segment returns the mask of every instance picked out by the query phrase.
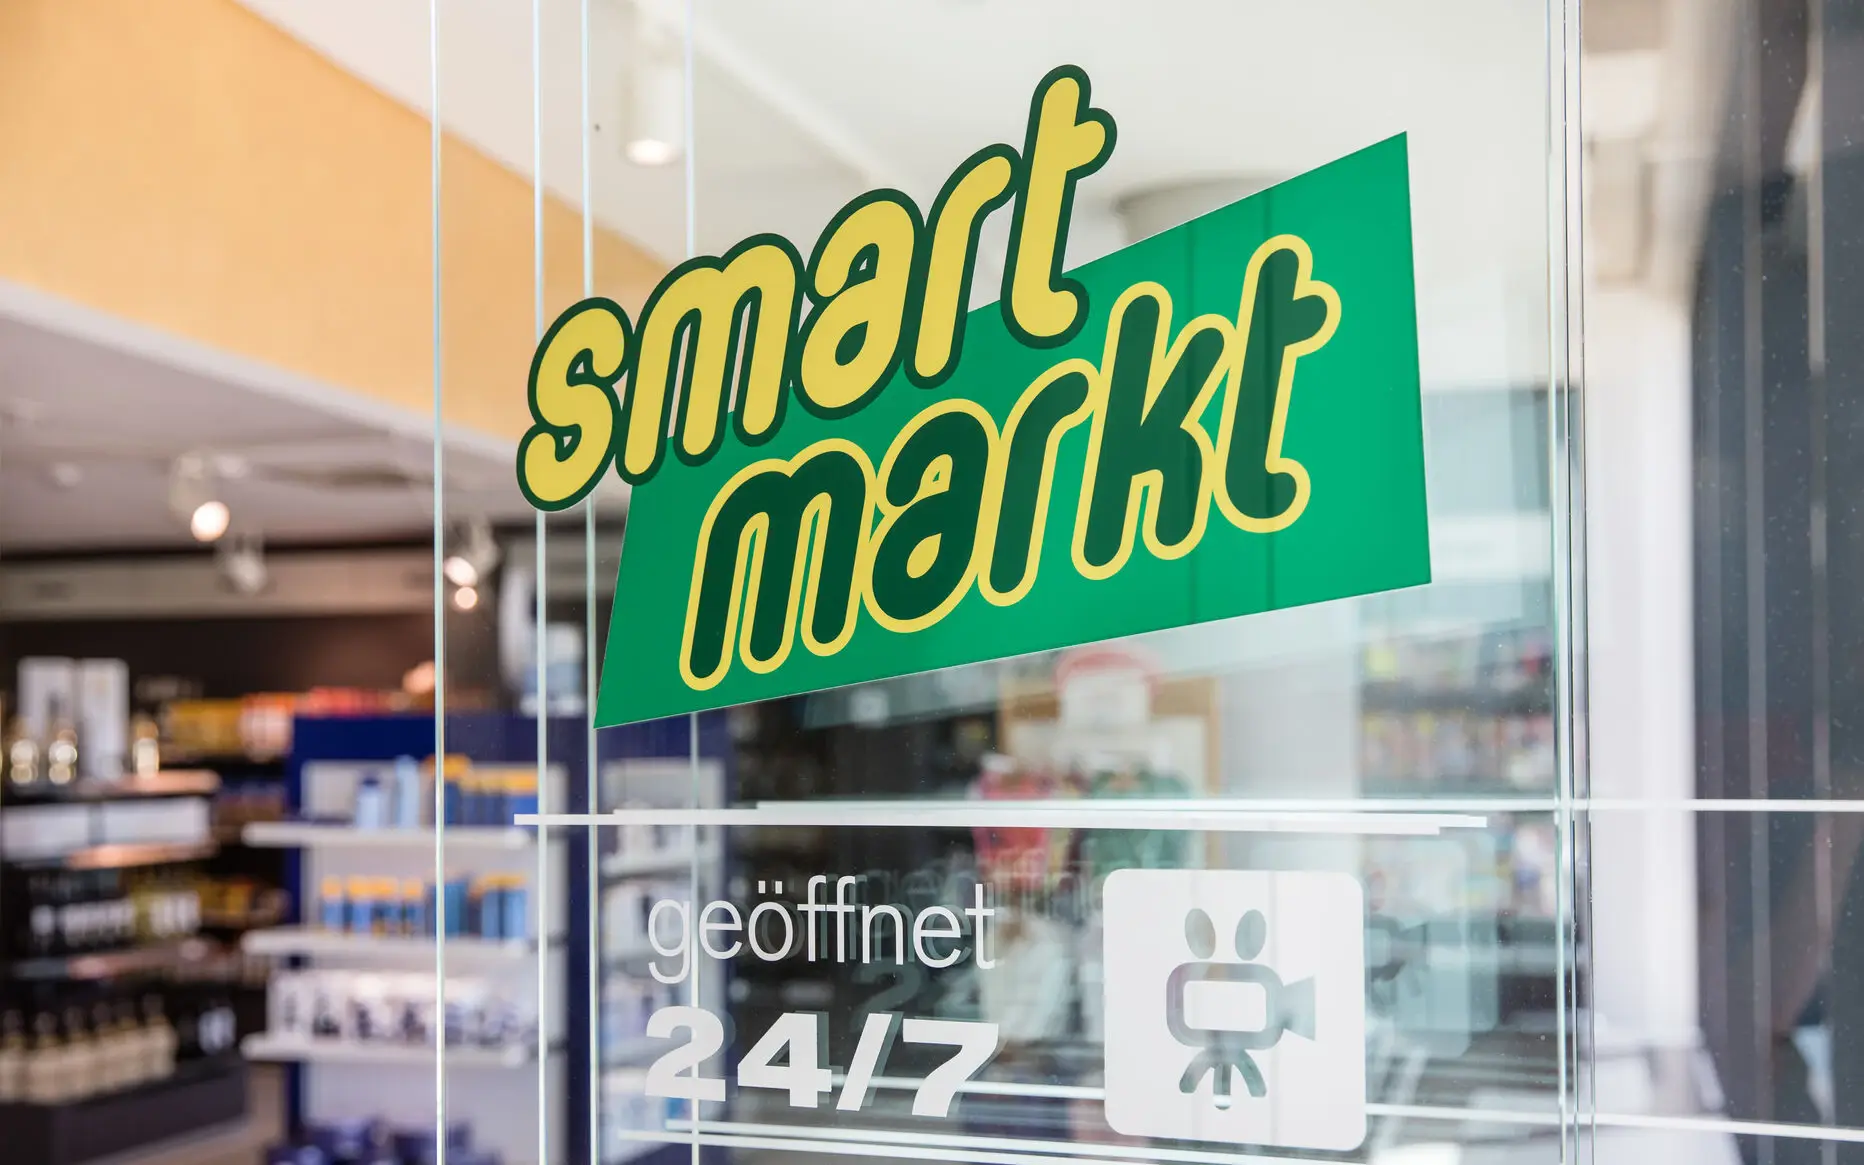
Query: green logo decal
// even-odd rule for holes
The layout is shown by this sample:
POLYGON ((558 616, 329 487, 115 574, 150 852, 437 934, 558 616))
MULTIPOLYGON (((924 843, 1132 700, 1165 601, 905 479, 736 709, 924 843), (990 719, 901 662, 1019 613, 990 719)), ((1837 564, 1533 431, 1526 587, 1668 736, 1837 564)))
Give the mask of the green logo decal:
POLYGON ((1107 161, 1117 134, 1079 68, 1060 67, 1037 87, 1022 152, 994 144, 960 164, 925 216, 900 191, 878 190, 851 201, 827 226, 807 261, 787 239, 764 235, 674 269, 632 322, 615 302, 591 298, 564 312, 538 345, 527 390, 534 423, 518 449, 518 483, 534 506, 555 511, 579 502, 611 467, 634 487, 597 712, 607 726, 1430 581, 1405 140, 1392 138, 1063 274, 1059 264, 1077 184, 1107 161), (1014 216, 999 303, 968 311, 982 217, 1008 203, 1014 216))

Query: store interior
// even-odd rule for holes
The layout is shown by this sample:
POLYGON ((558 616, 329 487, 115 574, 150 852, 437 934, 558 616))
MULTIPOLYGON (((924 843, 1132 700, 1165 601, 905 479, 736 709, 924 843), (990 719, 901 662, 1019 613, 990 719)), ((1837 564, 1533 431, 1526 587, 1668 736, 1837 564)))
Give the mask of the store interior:
MULTIPOLYGON (((704 989, 743 1034, 791 1011, 988 1016, 1006 1035, 991 1072, 1003 1095, 965 1102, 962 1133, 1123 1144, 1070 1090, 1095 1086, 1101 1054, 1098 888, 1113 868, 1217 863, 1348 870, 1368 887, 1371 1136, 1358 1159, 1379 1165, 1484 1165, 1561 1159, 1574 1095, 1625 1119, 1588 1131, 1598 1163, 1756 1160, 1723 1118, 1788 1117, 1729 1101, 1700 1003, 1725 991, 1695 920, 1716 915, 1688 813, 1597 815, 1581 848, 1563 842, 1564 651, 1588 661, 1586 758, 1594 798, 1675 800, 1696 795, 1689 330, 1732 52, 1724 0, 1597 0, 1584 37, 1586 491, 1635 501, 1584 508, 1587 642, 1562 642, 1563 397, 1550 389, 1546 126, 1547 11, 1465 0, 1421 20, 1354 2, 1342 66, 1389 83, 1389 108, 1307 120, 1257 115, 1249 130, 1218 141, 1147 94, 1180 45, 1131 31, 1119 5, 929 6, 706 4, 688 31, 678 6, 611 0, 455 7, 436 30, 426 3, 186 0, 160 29, 134 0, 113 0, 111 32, 94 37, 56 0, 25 0, 0 15, 0 69, 34 99, 0 105, 0 147, 46 175, 0 203, 46 228, 0 252, 0 1146, 21 1165, 416 1165, 436 1159, 435 1089, 447 1093, 449 1165, 692 1160, 644 1089, 647 1014, 671 999, 638 940, 652 899, 849 871, 883 904, 987 885, 1005 906, 1004 975, 751 964, 704 989), (634 305, 673 264, 764 230, 808 240, 847 198, 885 184, 925 199, 972 141, 1007 140, 1045 67, 1079 57, 1122 113, 1123 152, 1077 215, 1067 261, 1083 262, 1399 129, 1411 133, 1434 582, 1412 590, 598 732, 588 727, 589 681, 635 613, 610 609, 629 496, 611 480, 586 508, 539 520, 512 480, 524 369, 542 316, 592 289, 634 305), (1486 807, 1485 827, 1466 838, 1295 845, 1275 838, 1036 828, 914 831, 907 840, 826 827, 539 832, 511 825, 515 813, 834 799, 1228 798, 1486 807), (137 181, 62 208, 105 152, 137 181), (935 109, 920 99, 981 43, 976 84, 935 109), (97 100, 118 107, 109 133, 76 129, 97 100), (582 108, 599 142, 584 168, 582 108), (141 53, 151 36, 190 52, 141 53)), ((1342 18, 1283 4, 1183 6, 1226 38, 1316 43, 1342 18)), ((1238 94, 1229 73, 1176 70, 1177 106, 1263 110, 1299 63, 1271 62, 1238 94)), ((1808 1013, 1800 1121, 1833 1123, 1827 1031, 1808 1013)), ((744 1094, 733 1119, 784 1123, 781 1099, 744 1094)), ((838 1020, 826 1054, 843 1064, 860 1025, 838 1020)), ((736 1149, 718 1161, 793 1161, 794 1152, 736 1149)))

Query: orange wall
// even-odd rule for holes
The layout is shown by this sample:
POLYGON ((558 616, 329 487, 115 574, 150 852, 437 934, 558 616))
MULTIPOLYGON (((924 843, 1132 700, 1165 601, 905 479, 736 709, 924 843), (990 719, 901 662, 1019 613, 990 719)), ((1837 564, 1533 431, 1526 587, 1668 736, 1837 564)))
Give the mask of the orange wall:
MULTIPOLYGON (((0 277, 416 411, 432 412, 431 127, 425 118, 372 89, 230 0, 0 0, 0 277)), ((533 340, 532 184, 451 137, 443 150, 444 392, 448 421, 512 438, 528 424, 523 387, 533 340)), ((546 208, 547 304, 552 313, 581 294, 580 213, 553 199, 546 208)), ((604 231, 597 238, 597 290, 637 305, 664 267, 620 237, 604 231)))

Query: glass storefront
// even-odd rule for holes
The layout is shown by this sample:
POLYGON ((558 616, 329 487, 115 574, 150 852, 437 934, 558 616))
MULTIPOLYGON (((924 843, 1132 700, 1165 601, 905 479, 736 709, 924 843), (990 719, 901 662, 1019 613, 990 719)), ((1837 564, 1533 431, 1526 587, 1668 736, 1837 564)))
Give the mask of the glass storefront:
POLYGON ((1864 270, 1864 16, 1855 0, 1323 1, 412 0, 344 5, 305 0, 10 0, 0 15, 0 1136, 25 1164, 772 1165, 808 1159, 1191 1165, 1314 1160, 1384 1165, 1861 1161, 1855 688, 1858 479, 1848 457, 1864 270))
MULTIPOLYGON (((882 660, 871 679, 594 733, 593 821, 569 815, 552 831, 593 846, 590 929, 589 1040, 571 1053, 591 1087, 562 1101, 566 1144, 588 1127, 599 1160, 854 1158, 1207 1161, 1307 1157, 1435 1161, 1467 1144, 1544 1160, 1586 1152, 1592 1080, 1589 935, 1578 869, 1585 776, 1574 747, 1578 493, 1574 181, 1579 145, 1567 132, 1575 15, 1553 8, 1447 5, 1406 13, 1274 5, 889 9, 741 4, 592 13, 587 30, 543 27, 535 110, 547 179, 585 187, 597 229, 621 223, 673 262, 776 233, 810 258, 864 190, 896 187, 923 209, 981 146, 1024 150, 1033 90, 1054 65, 1077 65, 1118 127, 1116 147, 1076 185, 1063 262, 1077 269, 1399 134, 1408 170, 1409 217, 1430 584, 1111 639, 1090 629, 1189 621, 1107 618, 1104 603, 1171 603, 1172 583, 1091 598, 1070 645, 1029 652, 1014 626, 977 663, 928 671, 882 660), (657 173, 617 164, 667 146, 657 173), (650 179, 684 191, 679 203, 647 193, 650 179), (585 124, 573 102, 579 75, 592 100, 585 124)), ((651 669, 655 639, 608 601, 617 524, 678 581, 692 552, 641 519, 673 489, 656 479, 545 518, 546 621, 613 620, 603 670, 651 669)), ((979 226, 971 308, 996 302, 1015 215, 1007 204, 979 226)), ((1286 439, 1313 454, 1352 397, 1296 387, 1286 439)), ((550 249, 545 218, 539 330, 574 300, 579 263, 550 249)), ((643 364, 651 328, 598 251, 581 293, 612 295, 632 316, 643 364)), ((487 98, 469 65, 452 66, 442 19, 439 82, 487 98)), ((1409 393, 1403 343, 1363 375, 1409 393)), ((1380 310, 1341 282, 1342 330, 1380 310)), ((1271 205, 1247 248, 1301 221, 1271 205)), ((1197 584, 1248 591, 1248 565, 1197 584)), ((1315 242, 1314 278, 1348 269, 1315 242)), ((683 592, 642 617, 679 622, 683 592)), ((754 399, 753 349, 732 392, 754 399)))

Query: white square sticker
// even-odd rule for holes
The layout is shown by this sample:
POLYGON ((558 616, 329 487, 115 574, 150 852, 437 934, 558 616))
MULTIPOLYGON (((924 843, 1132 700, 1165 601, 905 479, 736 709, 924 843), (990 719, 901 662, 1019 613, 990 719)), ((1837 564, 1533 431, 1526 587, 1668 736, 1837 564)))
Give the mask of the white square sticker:
POLYGON ((1104 890, 1106 1119, 1121 1134, 1246 1145, 1349 1150, 1361 1145, 1366 1132, 1364 896, 1359 882, 1345 873, 1126 869, 1109 875, 1104 890))

